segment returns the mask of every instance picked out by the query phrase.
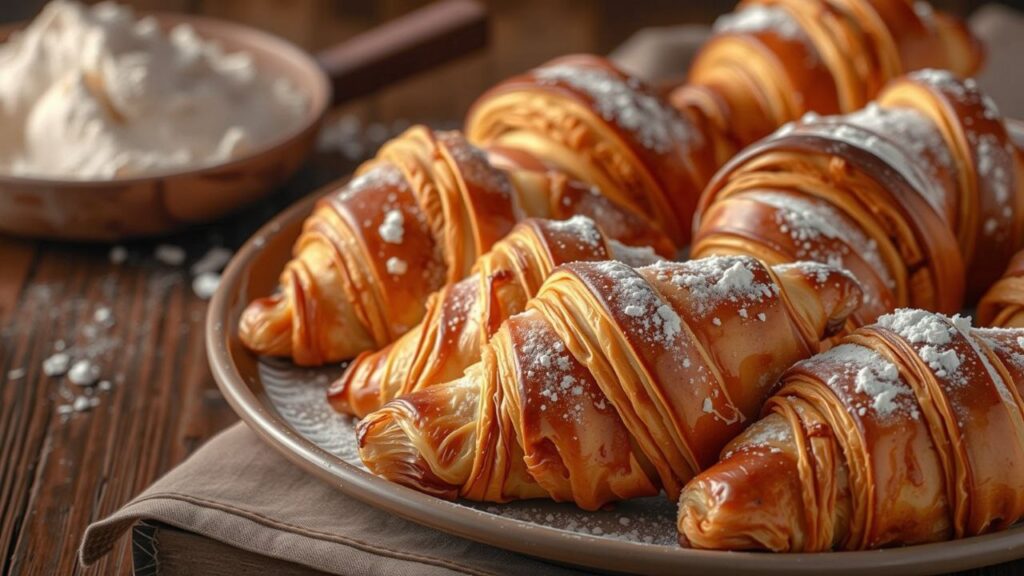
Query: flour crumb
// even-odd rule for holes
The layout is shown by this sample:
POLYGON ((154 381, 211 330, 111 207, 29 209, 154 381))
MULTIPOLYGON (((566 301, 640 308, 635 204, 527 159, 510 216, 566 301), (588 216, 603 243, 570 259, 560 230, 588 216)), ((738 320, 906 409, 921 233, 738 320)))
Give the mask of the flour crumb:
POLYGON ((183 248, 179 246, 168 244, 159 244, 154 251, 154 257, 161 263, 170 266, 180 266, 185 262, 187 254, 183 248))
POLYGON ((57 352, 44 360, 42 367, 45 374, 51 377, 64 376, 70 367, 71 360, 70 356, 62 352, 57 352))
POLYGON ((128 255, 127 249, 123 246, 119 245, 115 245, 110 250, 108 254, 108 259, 111 264, 118 265, 122 264, 127 261, 128 255))
POLYGON ((75 363, 67 373, 68 378, 71 383, 80 386, 92 386, 99 380, 101 373, 100 367, 87 360, 80 360, 75 363))
POLYGON ((221 275, 215 272, 205 272, 195 277, 192 281, 192 289, 196 296, 203 300, 208 300, 214 295, 220 283, 221 275))

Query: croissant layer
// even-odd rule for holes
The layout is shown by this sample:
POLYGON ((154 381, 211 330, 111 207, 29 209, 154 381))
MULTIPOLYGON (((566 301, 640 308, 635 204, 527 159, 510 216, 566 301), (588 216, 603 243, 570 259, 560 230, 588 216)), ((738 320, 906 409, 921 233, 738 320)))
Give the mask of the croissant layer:
POLYGON ((360 166, 357 177, 327 193, 304 224, 303 230, 293 249, 293 257, 282 272, 277 293, 254 301, 244 312, 238 329, 243 343, 258 354, 289 356, 299 365, 316 365, 351 358, 361 352, 386 346, 417 324, 425 314, 428 295, 469 275, 477 260, 527 216, 564 219, 576 214, 592 216, 610 237, 654 248, 665 255, 675 253, 670 241, 643 216, 613 203, 593 187, 551 170, 537 171, 508 167, 467 142, 458 132, 437 132, 417 125, 383 146, 375 158, 360 166))
POLYGON ((589 218, 577 216, 565 221, 528 219, 517 225, 509 235, 478 260, 471 275, 460 282, 446 286, 431 296, 426 305, 427 311, 419 324, 393 343, 375 352, 365 352, 350 363, 341 379, 332 385, 327 395, 336 410, 363 416, 394 397, 433 385, 450 381, 462 375, 465 368, 479 360, 481 347, 487 342, 505 319, 524 310, 528 299, 535 295, 543 282, 556 266, 576 261, 619 260, 634 266, 648 265, 660 259, 653 251, 627 247, 610 238, 589 218))
POLYGON ((740 153, 719 172, 703 194, 695 221, 694 256, 728 253, 748 253, 772 263, 809 259, 844 266, 858 278, 865 292, 864 306, 851 317, 851 327, 864 325, 897 308, 909 306, 952 313, 962 307, 965 297, 972 301, 994 281, 1024 237, 1024 182, 1020 154, 1011 144, 998 110, 971 80, 959 81, 947 72, 923 70, 891 82, 870 106, 848 115, 823 117, 812 114, 784 127, 740 153))
POLYGON ((663 262, 635 269, 619 262, 576 262, 556 269, 522 313, 509 318, 481 350, 482 361, 469 367, 460 379, 403 395, 364 418, 359 425, 360 455, 371 471, 414 488, 442 496, 501 502, 521 498, 546 497, 594 510, 611 501, 654 494, 663 489, 674 497, 688 478, 712 462, 720 448, 746 426, 759 409, 776 377, 794 362, 818 351, 821 340, 840 328, 859 302, 859 288, 847 272, 811 262, 770 268, 749 257, 718 257, 681 263, 663 262))
POLYGON ((1024 359, 1024 330, 972 328, 968 319, 903 308, 845 337, 839 346, 796 365, 783 376, 781 388, 765 404, 764 417, 727 445, 718 464, 693 478, 680 497, 679 525, 681 543, 698 548, 791 551, 855 550, 922 543, 981 534, 1009 527, 1024 516, 1024 359))

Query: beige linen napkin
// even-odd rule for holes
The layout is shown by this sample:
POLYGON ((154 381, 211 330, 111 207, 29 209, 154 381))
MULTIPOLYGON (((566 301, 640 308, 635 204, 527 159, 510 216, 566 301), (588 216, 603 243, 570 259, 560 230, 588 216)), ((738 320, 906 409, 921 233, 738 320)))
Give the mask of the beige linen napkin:
POLYGON ((455 537, 406 521, 341 494, 337 489, 306 474, 260 440, 244 423, 238 423, 209 441, 198 452, 113 515, 88 527, 81 550, 81 561, 88 566, 110 551, 116 540, 141 520, 157 521, 212 538, 235 547, 335 574, 422 575, 472 574, 477 575, 507 574, 511 565, 517 572, 534 576, 566 576, 580 573, 507 551, 455 537))
MULTIPOLYGON (((140 520, 155 520, 247 550, 336 574, 502 574, 514 567, 515 573, 537 576, 578 573, 530 558, 430 530, 348 498, 334 488, 305 474, 263 443, 241 423, 212 440, 188 460, 109 518, 93 524, 87 531, 81 550, 82 563, 89 565, 111 550, 114 542, 140 520)), ((989 65, 979 79, 1009 117, 1024 118, 1024 75, 1018 74, 1015 61, 1024 53, 1024 16, 996 5, 983 8, 972 19, 972 27, 987 41, 989 65)), ((668 79, 680 78, 694 52, 707 35, 706 27, 682 26, 640 31, 612 55, 620 64, 651 81, 663 83, 668 79)))

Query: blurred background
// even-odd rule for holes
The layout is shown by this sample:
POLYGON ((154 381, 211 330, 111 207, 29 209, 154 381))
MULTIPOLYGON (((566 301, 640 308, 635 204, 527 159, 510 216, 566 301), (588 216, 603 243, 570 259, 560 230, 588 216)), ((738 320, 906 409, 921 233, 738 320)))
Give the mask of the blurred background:
MULTIPOLYGON (((734 6, 737 0, 650 0, 634 1, 612 0, 482 0, 490 7, 492 39, 488 50, 398 85, 341 111, 365 119, 385 121, 436 121, 460 118, 477 95, 497 81, 559 55, 572 52, 608 53, 640 28, 688 23, 708 24, 734 6)), ((175 11, 201 14, 245 23, 277 34, 310 51, 323 48, 431 2, 427 0, 125 0, 140 10, 175 11)), ((29 19, 39 11, 46 0, 0 0, 0 23, 29 19)), ((980 0, 933 0, 932 5, 966 16, 987 2, 980 0)), ((1006 0, 1001 3, 1024 9, 1024 0, 1006 0)))

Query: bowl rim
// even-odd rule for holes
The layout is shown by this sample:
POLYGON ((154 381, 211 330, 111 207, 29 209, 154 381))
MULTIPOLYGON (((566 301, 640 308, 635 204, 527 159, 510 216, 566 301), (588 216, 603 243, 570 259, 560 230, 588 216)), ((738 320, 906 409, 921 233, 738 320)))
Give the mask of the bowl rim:
POLYGON ((406 519, 457 536, 553 562, 604 571, 655 574, 677 573, 682 569, 721 574, 870 574, 874 576, 939 573, 994 564, 1024 557, 1024 524, 1001 532, 958 540, 879 550, 778 554, 712 551, 657 546, 576 533, 490 514, 455 503, 441 500, 389 482, 360 469, 317 446, 294 429, 256 391, 257 381, 246 382, 232 355, 232 344, 238 349, 236 325, 249 272, 256 257, 272 243, 287 242, 289 248, 302 221, 322 194, 337 186, 337 182, 301 200, 274 217, 243 245, 229 264, 208 309, 205 331, 208 360, 217 385, 234 410, 259 437, 304 471, 337 487, 343 494, 406 519))
MULTIPOLYGON (((331 107, 332 87, 326 73, 310 53, 282 37, 253 26, 204 15, 133 9, 133 18, 154 17, 163 29, 182 24, 192 25, 203 39, 220 43, 222 39, 218 33, 210 34, 211 29, 223 30, 233 38, 245 38, 246 47, 257 46, 264 52, 272 53, 294 70, 301 71, 314 80, 313 85, 297 87, 309 98, 309 107, 302 121, 293 128, 271 139, 255 149, 239 157, 221 162, 199 165, 189 168, 162 170, 123 178, 65 179, 52 177, 18 176, 0 172, 0 186, 25 186, 80 190, 102 187, 147 184, 160 180, 182 177, 201 177, 241 169, 258 158, 275 154, 292 145, 311 130, 315 130, 331 107)), ((0 26, 0 46, 12 35, 25 27, 31 22, 23 21, 0 26)))

